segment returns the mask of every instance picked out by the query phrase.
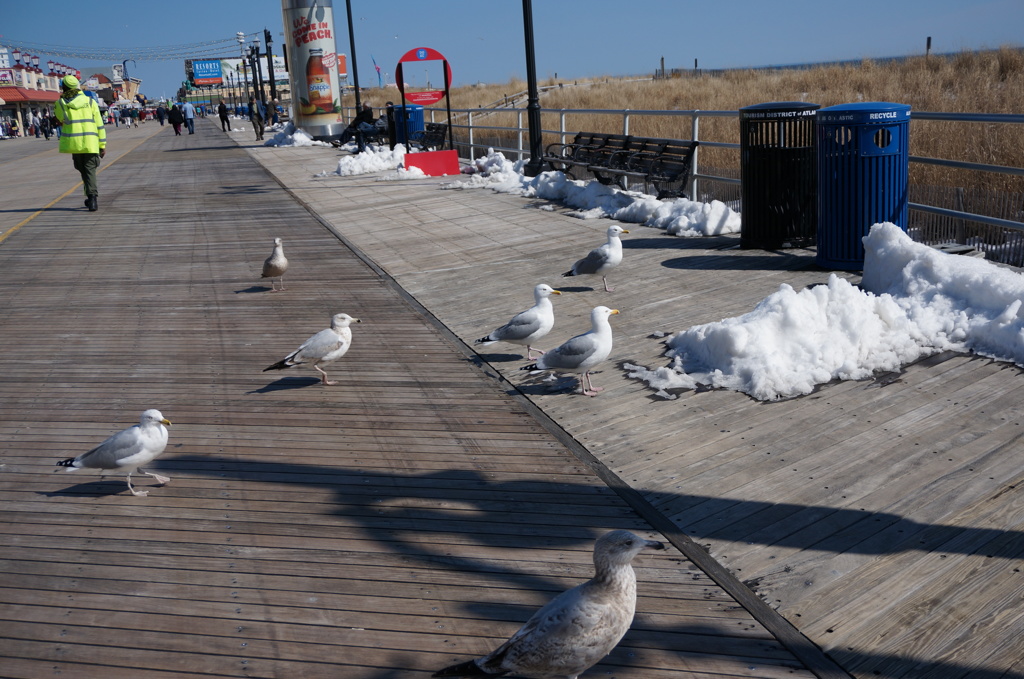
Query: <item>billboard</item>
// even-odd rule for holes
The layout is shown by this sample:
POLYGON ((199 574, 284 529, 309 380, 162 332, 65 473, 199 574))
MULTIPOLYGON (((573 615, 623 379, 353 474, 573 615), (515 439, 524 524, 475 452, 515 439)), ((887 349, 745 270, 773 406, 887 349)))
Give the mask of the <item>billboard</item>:
POLYGON ((193 79, 194 85, 218 85, 222 83, 221 60, 193 60, 192 65, 193 79))
POLYGON ((290 78, 293 100, 293 123, 320 141, 339 138, 345 128, 341 113, 341 92, 339 74, 340 59, 335 47, 332 0, 282 0, 283 22, 288 40, 288 51, 291 67, 290 78))

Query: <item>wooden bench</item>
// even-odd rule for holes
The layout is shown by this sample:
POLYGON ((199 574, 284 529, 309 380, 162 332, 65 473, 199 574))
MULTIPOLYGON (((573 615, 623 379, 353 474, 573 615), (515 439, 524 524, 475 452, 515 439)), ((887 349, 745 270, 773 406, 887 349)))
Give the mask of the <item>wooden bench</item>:
POLYGON ((549 145, 542 159, 554 170, 561 171, 572 177, 572 168, 579 167, 587 169, 591 166, 603 167, 612 154, 627 149, 630 139, 627 135, 607 134, 581 132, 576 134, 573 141, 566 144, 558 143, 549 145))
POLYGON ((684 140, 589 133, 582 132, 577 134, 572 142, 565 144, 551 144, 542 159, 553 169, 561 171, 574 178, 573 168, 584 168, 605 186, 615 183, 625 189, 630 178, 643 181, 648 194, 653 185, 658 198, 684 196, 692 171, 693 155, 698 143, 684 140))
POLYGON ((444 123, 435 123, 431 122, 425 124, 425 130, 414 131, 409 138, 409 143, 410 147, 416 147, 423 151, 440 149, 445 143, 447 139, 448 129, 448 124, 444 123))

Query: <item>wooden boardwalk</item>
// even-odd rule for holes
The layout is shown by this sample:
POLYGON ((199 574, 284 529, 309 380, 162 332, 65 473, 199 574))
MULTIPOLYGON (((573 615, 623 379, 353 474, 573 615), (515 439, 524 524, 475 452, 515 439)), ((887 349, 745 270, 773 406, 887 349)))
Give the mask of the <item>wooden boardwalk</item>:
POLYGON ((671 402, 656 398, 643 384, 628 378, 622 364, 665 365, 662 342, 653 335, 745 313, 784 283, 797 288, 825 282, 830 274, 815 267, 813 250, 738 250, 738 237, 679 239, 643 226, 627 225, 624 264, 611 275, 615 293, 600 292, 600 279, 558 278, 573 261, 604 240, 605 220, 582 221, 543 201, 478 190, 440 190, 446 180, 378 181, 377 177, 314 176, 335 167, 336 153, 306 149, 262 148, 249 151, 288 188, 366 257, 375 262, 467 344, 531 303, 531 288, 540 281, 575 292, 555 298, 556 325, 544 348, 589 328, 589 309, 603 303, 623 312, 612 318, 616 345, 611 358, 594 380, 609 390, 595 398, 552 392, 517 369, 524 364, 516 347, 491 345, 480 359, 511 392, 523 395, 608 471, 602 478, 637 493, 632 505, 664 531, 681 530, 714 558, 707 568, 738 597, 750 590, 855 677, 1018 679, 1024 676, 1024 522, 1021 409, 1024 384, 1019 368, 973 356, 941 354, 875 380, 830 384, 805 397, 765 404, 733 392, 684 393, 671 402))
MULTIPOLYGON (((585 449, 604 454, 600 442, 575 432, 576 442, 495 377, 393 281, 348 249, 211 120, 199 120, 196 136, 173 137, 168 126, 111 131, 111 150, 100 177, 100 212, 85 212, 70 161, 32 139, 0 143, 0 168, 19 183, 0 200, 0 346, 4 353, 0 386, 0 675, 13 678, 340 677, 379 679, 417 676, 490 650, 555 593, 589 577, 592 540, 608 529, 627 528, 677 545, 637 559, 640 599, 635 627, 607 660, 586 675, 628 678, 843 676, 794 630, 784 643, 741 601, 675 547, 691 547, 673 525, 643 512, 650 503, 619 483, 585 449), (55 468, 56 460, 85 451, 154 406, 173 422, 168 450, 156 466, 172 479, 143 498, 129 496, 123 479, 55 468), (328 369, 340 386, 324 389, 311 372, 261 373, 342 310, 360 319, 349 355, 328 369), (285 293, 269 294, 258 273, 274 236, 282 236, 291 265, 285 293)), ((338 229, 355 223, 371 237, 414 246, 446 223, 457 230, 401 257, 431 256, 436 271, 463 259, 487 263, 489 244, 474 253, 468 238, 482 217, 503 211, 501 239, 518 239, 514 216, 548 219, 564 246, 577 239, 565 219, 481 194, 441 193, 429 182, 384 185, 365 178, 335 184, 338 229)), ((490 324, 528 292, 522 284, 504 288, 505 301, 476 284, 497 279, 478 270, 451 287, 452 297, 431 311, 468 301, 459 329, 490 324)), ((305 149, 308 154, 249 149, 278 172, 301 156, 333 166, 332 149, 305 149)), ((596 401, 559 397, 551 402, 597 413, 620 396, 596 401)), ((402 274, 402 284, 430 288, 432 275, 402 274)), ((306 174, 297 183, 323 187, 306 174)))

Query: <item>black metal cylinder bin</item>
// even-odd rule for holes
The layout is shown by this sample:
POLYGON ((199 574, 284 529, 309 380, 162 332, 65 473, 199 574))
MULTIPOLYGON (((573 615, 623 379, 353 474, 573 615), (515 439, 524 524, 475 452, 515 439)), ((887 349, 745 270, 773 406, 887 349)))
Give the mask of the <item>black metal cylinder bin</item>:
POLYGON ((740 124, 742 216, 741 247, 745 249, 778 249, 787 243, 792 246, 803 247, 814 243, 817 223, 817 156, 815 130, 815 118, 819 105, 800 102, 774 102, 745 107, 739 110, 740 124))
POLYGON ((824 268, 843 270, 862 270, 865 256, 862 239, 875 223, 890 222, 906 230, 908 208, 909 138, 910 105, 881 102, 859 102, 820 109, 817 118, 819 185, 819 205, 817 263, 824 268))

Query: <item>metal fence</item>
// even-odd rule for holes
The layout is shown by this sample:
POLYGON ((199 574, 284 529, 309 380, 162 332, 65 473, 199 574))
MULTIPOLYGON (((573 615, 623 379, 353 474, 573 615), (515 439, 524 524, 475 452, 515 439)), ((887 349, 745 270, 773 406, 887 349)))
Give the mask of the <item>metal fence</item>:
MULTIPOLYGON (((927 187, 913 185, 909 186, 910 212, 908 231, 914 239, 928 244, 959 243, 984 251, 987 258, 1016 266, 1024 266, 1024 194, 951 187, 927 187)), ((649 117, 681 118, 679 129, 689 129, 689 139, 700 142, 694 157, 694 171, 686 194, 702 202, 719 200, 740 211, 739 144, 701 137, 701 120, 711 118, 739 118, 739 111, 679 111, 580 109, 541 109, 542 120, 558 119, 558 128, 542 130, 545 145, 555 142, 565 143, 582 129, 573 124, 573 118, 583 115, 607 117, 608 122, 596 131, 629 134, 632 120, 649 117), (710 148, 729 149, 736 157, 735 166, 721 167, 702 164, 700 150, 710 148)), ((474 159, 493 149, 516 159, 529 157, 529 134, 525 108, 503 107, 499 109, 453 109, 452 129, 459 156, 474 159), (510 115, 515 117, 515 124, 499 124, 499 114, 507 120, 510 115)), ((1001 124, 1024 125, 1024 114, 971 114, 911 112, 911 120, 940 120, 982 125, 1001 124)), ((910 155, 910 163, 931 164, 971 171, 1024 176, 1024 168, 992 165, 910 155)), ((443 121, 447 113, 442 109, 427 109, 426 114, 430 121, 443 121)))

